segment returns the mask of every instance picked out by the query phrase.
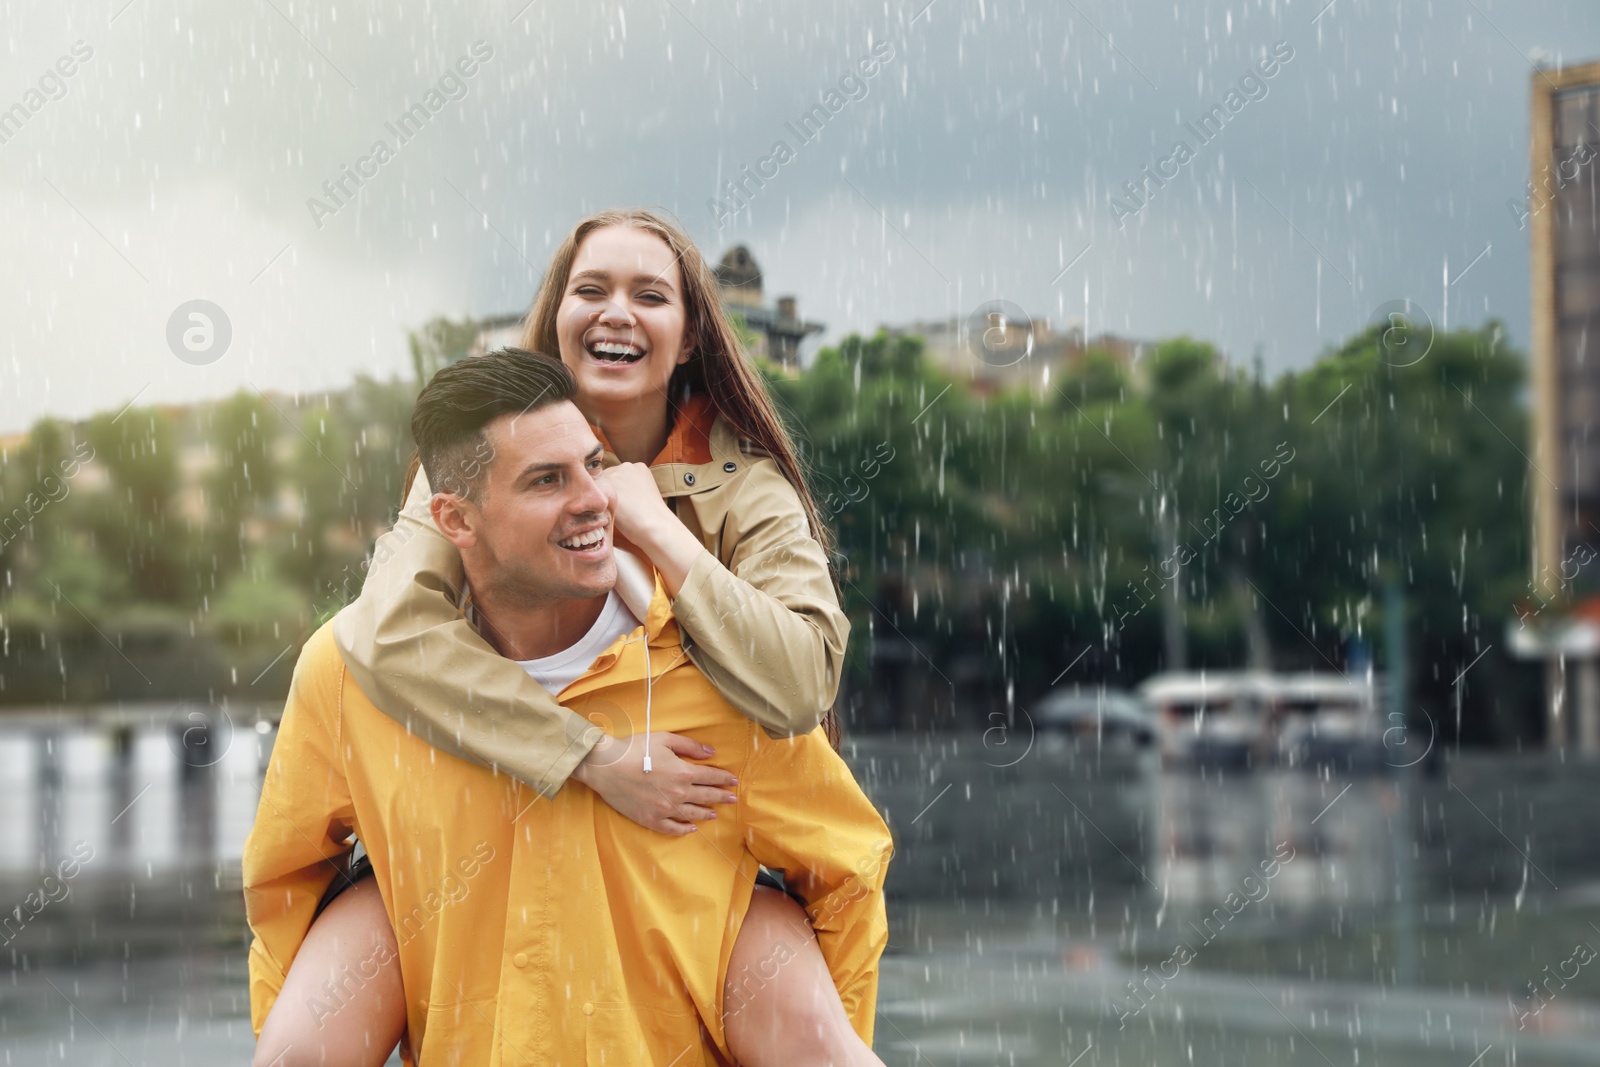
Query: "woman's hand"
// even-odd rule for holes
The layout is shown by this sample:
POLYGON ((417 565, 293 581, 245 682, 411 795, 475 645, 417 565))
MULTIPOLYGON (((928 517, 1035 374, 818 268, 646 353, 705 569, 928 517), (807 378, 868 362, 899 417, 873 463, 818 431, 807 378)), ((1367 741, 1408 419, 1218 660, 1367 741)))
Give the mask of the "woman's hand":
POLYGON ((719 768, 689 761, 711 759, 715 750, 686 736, 660 732, 621 738, 603 737, 571 776, 594 790, 613 809, 643 827, 673 836, 696 831, 695 822, 718 818, 711 805, 737 803, 735 775, 719 768), (642 771, 646 740, 653 765, 651 774, 642 771))
POLYGON ((661 576, 668 596, 676 597, 691 568, 704 547, 677 518, 661 496, 649 467, 640 463, 623 463, 604 470, 604 476, 616 489, 616 504, 614 508, 614 532, 646 554, 661 576))
POLYGON ((681 526, 661 495, 649 467, 642 463, 631 462, 604 469, 603 475, 616 489, 617 501, 614 510, 615 528, 623 537, 644 549, 648 541, 659 535, 660 530, 670 525, 681 526))

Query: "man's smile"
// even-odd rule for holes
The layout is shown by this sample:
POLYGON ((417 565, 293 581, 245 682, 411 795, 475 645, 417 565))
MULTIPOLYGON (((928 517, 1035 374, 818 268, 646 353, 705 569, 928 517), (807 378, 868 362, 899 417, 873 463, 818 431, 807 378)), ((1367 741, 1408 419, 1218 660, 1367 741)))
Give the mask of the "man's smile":
POLYGON ((564 549, 585 556, 597 558, 602 557, 609 548, 608 532, 610 528, 609 521, 589 526, 555 542, 564 549))

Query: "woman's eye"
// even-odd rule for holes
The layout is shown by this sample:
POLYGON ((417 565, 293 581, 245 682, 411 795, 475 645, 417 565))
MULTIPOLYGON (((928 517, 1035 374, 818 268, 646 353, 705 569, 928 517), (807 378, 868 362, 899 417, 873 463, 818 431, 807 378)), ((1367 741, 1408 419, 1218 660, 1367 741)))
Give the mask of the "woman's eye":
POLYGON ((666 298, 660 294, 651 292, 652 293, 645 293, 640 295, 639 299, 650 303, 661 304, 666 302, 666 298))

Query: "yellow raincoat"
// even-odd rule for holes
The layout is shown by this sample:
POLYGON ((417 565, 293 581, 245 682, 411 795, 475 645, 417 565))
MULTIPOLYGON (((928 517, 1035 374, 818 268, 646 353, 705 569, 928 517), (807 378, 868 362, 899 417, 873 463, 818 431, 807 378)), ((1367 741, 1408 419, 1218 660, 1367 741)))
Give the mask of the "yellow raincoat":
MULTIPOLYGON (((724 700, 688 658, 659 580, 645 626, 616 642, 559 695, 563 705, 617 737, 643 730, 648 689, 652 730, 685 733, 717 749, 711 763, 737 775, 739 801, 685 837, 666 837, 630 822, 576 782, 549 799, 509 777, 439 752, 374 707, 352 680, 327 625, 302 650, 243 863, 248 921, 255 936, 248 956, 252 1021, 258 1034, 353 833, 366 845, 399 946, 411 1050, 420 1065, 726 1064, 723 988, 732 946, 749 903, 758 863, 782 870, 806 909, 855 1031, 871 1042, 880 957, 888 937, 882 891, 891 845, 889 831, 821 731, 775 740, 724 700)), ((312 1010, 334 1016, 344 991, 377 973, 365 960, 312 1010)), ((776 973, 776 958, 758 975, 734 977, 751 993, 776 973)))

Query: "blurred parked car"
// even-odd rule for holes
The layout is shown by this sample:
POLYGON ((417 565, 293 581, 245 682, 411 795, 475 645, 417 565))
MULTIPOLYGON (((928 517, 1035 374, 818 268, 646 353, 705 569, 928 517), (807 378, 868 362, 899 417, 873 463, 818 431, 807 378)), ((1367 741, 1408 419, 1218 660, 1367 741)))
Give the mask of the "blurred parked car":
POLYGON ((1149 707, 1134 693, 1103 687, 1072 687, 1049 692, 1035 705, 1032 715, 1035 727, 1041 734, 1063 734, 1079 740, 1095 740, 1102 744, 1115 744, 1141 748, 1151 746, 1158 734, 1156 719, 1149 707))
POLYGON ((1141 683, 1140 693, 1156 712, 1163 763, 1237 769, 1274 764, 1292 767, 1325 767, 1346 771, 1372 770, 1383 764, 1383 730, 1376 711, 1377 679, 1369 675, 1348 676, 1330 672, 1273 673, 1260 671, 1207 671, 1161 673, 1141 683))
POLYGON ((1328 672, 1309 672, 1276 677, 1272 706, 1278 758, 1290 767, 1325 767, 1344 772, 1369 771, 1384 765, 1383 728, 1377 712, 1376 679, 1368 675, 1347 676, 1328 672))
POLYGON ((1246 768, 1267 758, 1271 676, 1264 672, 1229 671, 1163 672, 1140 684, 1139 693, 1155 711, 1163 763, 1246 768))

